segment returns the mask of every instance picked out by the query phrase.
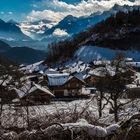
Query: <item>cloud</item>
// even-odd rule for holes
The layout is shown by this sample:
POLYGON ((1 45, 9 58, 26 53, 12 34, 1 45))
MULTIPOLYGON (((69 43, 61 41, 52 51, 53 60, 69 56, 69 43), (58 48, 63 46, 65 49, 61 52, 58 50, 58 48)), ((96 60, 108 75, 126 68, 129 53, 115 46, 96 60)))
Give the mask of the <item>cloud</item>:
POLYGON ((61 20, 65 15, 64 13, 57 12, 50 10, 37 11, 33 10, 27 17, 28 20, 33 21, 45 19, 50 20, 52 22, 57 22, 61 20))
POLYGON ((68 15, 72 15, 78 17, 82 16, 86 16, 99 11, 101 12, 109 9, 113 7, 115 5, 113 4, 126 5, 131 5, 131 6, 135 4, 138 5, 140 5, 140 1, 138 0, 133 1, 127 0, 86 0, 82 0, 80 3, 76 4, 69 4, 63 1, 57 0, 42 0, 41 2, 35 3, 32 5, 37 5, 36 8, 39 7, 39 9, 33 10, 27 17, 27 19, 32 21, 35 20, 43 19, 47 19, 55 23, 57 23, 61 20, 66 16, 68 15))
POLYGON ((62 30, 58 28, 59 29, 55 29, 55 31, 53 33, 54 36, 68 36, 69 34, 64 30, 62 30))
POLYGON ((33 4, 30 5, 34 8, 38 8, 38 5, 33 3, 33 4))
POLYGON ((10 11, 9 10, 8 14, 11 15, 14 13, 10 11))
POLYGON ((4 13, 2 10, 0 13, 1 14, 3 15, 4 13))

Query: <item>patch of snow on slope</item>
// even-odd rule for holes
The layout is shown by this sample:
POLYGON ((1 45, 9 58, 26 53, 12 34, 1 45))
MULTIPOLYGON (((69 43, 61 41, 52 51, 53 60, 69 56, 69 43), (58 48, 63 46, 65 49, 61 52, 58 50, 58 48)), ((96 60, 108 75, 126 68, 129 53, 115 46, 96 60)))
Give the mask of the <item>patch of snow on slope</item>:
POLYGON ((82 46, 80 49, 79 48, 75 54, 78 58, 85 62, 89 62, 93 60, 94 59, 99 59, 103 57, 103 58, 110 59, 114 57, 115 53, 116 52, 110 49, 102 48, 94 46, 82 46))
POLYGON ((135 61, 139 60, 140 52, 133 50, 124 51, 118 50, 113 50, 108 48, 104 48, 95 46, 84 46, 80 47, 75 53, 76 58, 77 57, 81 60, 87 63, 91 62, 93 59, 98 60, 103 58, 104 59, 110 60, 114 58, 117 53, 122 53, 127 57, 131 57, 135 59, 133 60, 137 60, 135 61))

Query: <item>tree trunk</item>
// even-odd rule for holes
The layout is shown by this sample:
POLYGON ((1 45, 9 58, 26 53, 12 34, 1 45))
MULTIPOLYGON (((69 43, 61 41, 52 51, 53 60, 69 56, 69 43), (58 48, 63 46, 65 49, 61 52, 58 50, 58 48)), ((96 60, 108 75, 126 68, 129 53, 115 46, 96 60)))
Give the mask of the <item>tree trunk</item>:
POLYGON ((30 124, 29 123, 29 109, 28 100, 27 102, 26 108, 27 116, 27 125, 28 129, 30 124))
POLYGON ((119 121, 118 116, 118 109, 117 102, 117 98, 114 98, 114 112, 115 122, 118 122, 119 121))
MULTIPOLYGON (((0 117, 1 117, 3 111, 3 105, 1 100, 1 104, 0 104, 0 117)), ((3 123, 0 121, 0 126, 3 123)), ((1 120, 2 120, 2 119, 1 120)))
POLYGON ((0 117, 2 114, 3 108, 3 104, 1 102, 0 107, 0 117))
POLYGON ((98 105, 99 107, 98 108, 99 116, 101 119, 102 115, 102 103, 103 97, 103 93, 104 92, 100 91, 100 96, 98 101, 98 105))

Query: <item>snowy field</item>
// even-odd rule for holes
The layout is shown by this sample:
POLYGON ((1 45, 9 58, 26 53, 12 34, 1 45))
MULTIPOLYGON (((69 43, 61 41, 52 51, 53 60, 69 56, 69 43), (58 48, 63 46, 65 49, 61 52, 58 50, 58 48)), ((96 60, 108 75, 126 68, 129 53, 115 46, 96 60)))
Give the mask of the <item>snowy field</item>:
MULTIPOLYGON (((114 123, 114 118, 113 114, 109 114, 109 111, 110 107, 108 104, 103 111, 103 117, 99 119, 98 114, 98 110, 97 103, 95 99, 93 100, 90 99, 86 100, 78 100, 70 102, 53 102, 49 105, 31 106, 29 108, 25 107, 15 107, 12 105, 5 105, 3 108, 3 112, 1 116, 1 118, 2 126, 7 127, 27 127, 27 123, 28 119, 32 122, 34 121, 42 123, 52 123, 59 122, 63 123, 72 122, 76 122, 78 118, 79 119, 85 119, 91 123, 93 123, 97 121, 100 123, 106 124, 110 124, 114 123), (28 111, 28 116, 27 114, 28 111)), ((125 106, 119 113, 119 117, 121 121, 125 120, 131 116, 139 112, 140 108, 140 100, 137 100, 125 106)))

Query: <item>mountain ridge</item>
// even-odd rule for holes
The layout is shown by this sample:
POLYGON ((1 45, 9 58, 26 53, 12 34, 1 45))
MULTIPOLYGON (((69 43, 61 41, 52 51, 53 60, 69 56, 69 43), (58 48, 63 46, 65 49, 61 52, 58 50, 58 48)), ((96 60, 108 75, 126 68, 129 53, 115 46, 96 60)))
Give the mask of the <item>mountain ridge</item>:
POLYGON ((31 38, 24 34, 21 30, 17 25, 16 23, 6 22, 1 19, 0 20, 0 38, 6 38, 4 39, 10 38, 14 40, 30 40, 31 38))
POLYGON ((10 60, 18 64, 31 64, 45 59, 46 57, 46 53, 42 51, 38 50, 35 50, 31 48, 27 47, 14 47, 12 48, 7 51, 3 53, 2 52, 3 56, 4 56, 10 60))

